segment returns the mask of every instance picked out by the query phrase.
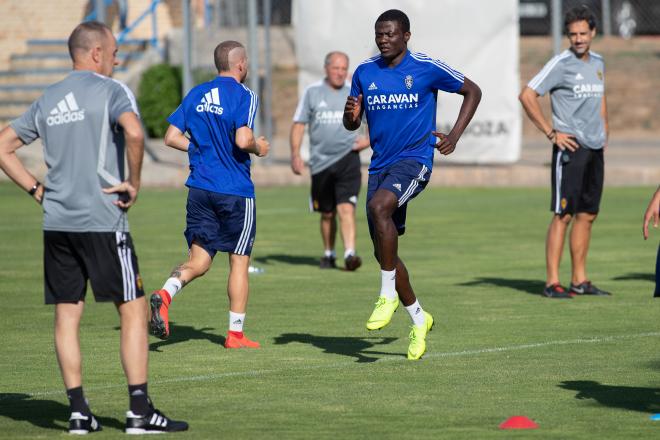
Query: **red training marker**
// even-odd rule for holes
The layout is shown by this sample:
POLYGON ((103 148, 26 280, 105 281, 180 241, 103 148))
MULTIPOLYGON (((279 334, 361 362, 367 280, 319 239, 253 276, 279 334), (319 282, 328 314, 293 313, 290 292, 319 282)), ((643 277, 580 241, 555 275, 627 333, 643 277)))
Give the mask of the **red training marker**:
POLYGON ((499 426, 500 429, 536 429, 540 426, 530 419, 525 416, 513 416, 501 423, 499 426))

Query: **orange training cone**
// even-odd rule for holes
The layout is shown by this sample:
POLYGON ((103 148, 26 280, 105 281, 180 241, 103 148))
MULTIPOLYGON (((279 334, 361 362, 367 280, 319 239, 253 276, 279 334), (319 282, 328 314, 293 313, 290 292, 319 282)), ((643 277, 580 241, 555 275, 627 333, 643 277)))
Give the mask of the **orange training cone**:
POLYGON ((535 429, 539 427, 534 421, 525 416, 512 416, 500 424, 499 427, 501 429, 535 429))

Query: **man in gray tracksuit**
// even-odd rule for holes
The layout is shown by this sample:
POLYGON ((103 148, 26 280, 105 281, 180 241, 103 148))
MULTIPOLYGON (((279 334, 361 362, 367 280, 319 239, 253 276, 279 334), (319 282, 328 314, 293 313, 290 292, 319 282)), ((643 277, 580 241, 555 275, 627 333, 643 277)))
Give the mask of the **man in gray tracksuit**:
POLYGON ((0 168, 43 207, 45 302, 55 306, 55 349, 70 405, 69 433, 86 434, 102 428, 91 412, 82 388, 82 358, 80 350, 79 333, 88 280, 97 301, 113 302, 119 312, 121 325, 121 361, 127 379, 130 407, 126 417, 126 433, 135 434, 181 431, 188 428, 187 423, 171 420, 154 408, 148 396, 147 383, 148 348, 147 309, 135 251, 129 229, 126 212, 135 202, 138 194, 144 146, 144 137, 134 96, 126 86, 110 77, 117 62, 117 43, 109 28, 99 22, 85 22, 76 27, 69 38, 68 45, 74 70, 63 80, 47 88, 25 113, 0 132, 0 168), (23 166, 15 151, 38 138, 42 141, 48 171, 43 185, 23 166), (124 169, 125 154, 128 160, 128 174, 124 169))
POLYGON ((310 149, 309 167, 312 177, 311 200, 311 209, 321 213, 321 233, 325 249, 324 255, 320 261, 320 269, 336 268, 335 259, 336 214, 339 214, 341 230, 344 246, 344 261, 346 270, 356 270, 361 264, 361 259, 355 252, 356 240, 355 207, 361 184, 361 176, 359 152, 369 146, 368 138, 346 130, 342 125, 343 109, 351 87, 346 82, 349 60, 345 53, 334 51, 326 55, 324 64, 326 75, 324 79, 307 87, 296 109, 290 135, 291 157, 291 166, 294 174, 301 174, 304 166, 300 153, 306 123, 309 127, 310 149))
POLYGON ((571 47, 550 60, 545 66, 528 84, 520 94, 520 100, 529 118, 553 145, 552 170, 552 196, 551 207, 553 217, 548 230, 546 244, 546 286, 542 295, 551 298, 570 298, 576 295, 593 295, 606 296, 611 294, 598 288, 589 281, 586 272, 586 261, 592 226, 598 214, 604 179, 604 163, 603 154, 607 143, 608 133, 607 109, 604 86, 605 67, 601 56, 590 50, 590 44, 596 32, 594 15, 584 6, 569 10, 565 17, 565 28, 571 47), (566 230, 573 219, 573 224, 570 234, 570 248, 572 260, 572 277, 569 290, 563 287, 559 279, 559 269, 566 230), (552 113, 552 125, 542 114, 537 97, 551 93, 552 113))

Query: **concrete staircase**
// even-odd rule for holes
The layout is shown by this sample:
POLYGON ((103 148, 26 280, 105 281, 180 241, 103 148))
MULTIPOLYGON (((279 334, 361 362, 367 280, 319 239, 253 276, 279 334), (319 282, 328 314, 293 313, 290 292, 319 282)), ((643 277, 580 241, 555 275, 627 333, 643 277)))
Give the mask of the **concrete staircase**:
MULTIPOLYGON (((68 52, 66 39, 56 39, 40 40, 35 39, 27 41, 27 52, 11 55, 8 70, 0 70, 0 127, 4 127, 12 120, 19 116, 28 108, 31 103, 41 95, 46 87, 64 78, 71 70, 71 62, 68 52)), ((131 64, 141 59, 147 47, 148 40, 128 40, 119 47, 119 55, 120 65, 115 68, 115 77, 120 80, 126 80, 122 77, 127 75, 131 64)))

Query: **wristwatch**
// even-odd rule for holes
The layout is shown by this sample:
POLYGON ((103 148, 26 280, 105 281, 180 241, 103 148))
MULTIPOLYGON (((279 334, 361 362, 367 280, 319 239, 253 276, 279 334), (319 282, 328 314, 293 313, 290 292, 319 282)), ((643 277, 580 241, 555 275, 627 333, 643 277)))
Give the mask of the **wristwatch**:
POLYGON ((32 196, 33 196, 41 185, 42 184, 38 181, 36 181, 36 183, 28 190, 28 194, 32 196))

